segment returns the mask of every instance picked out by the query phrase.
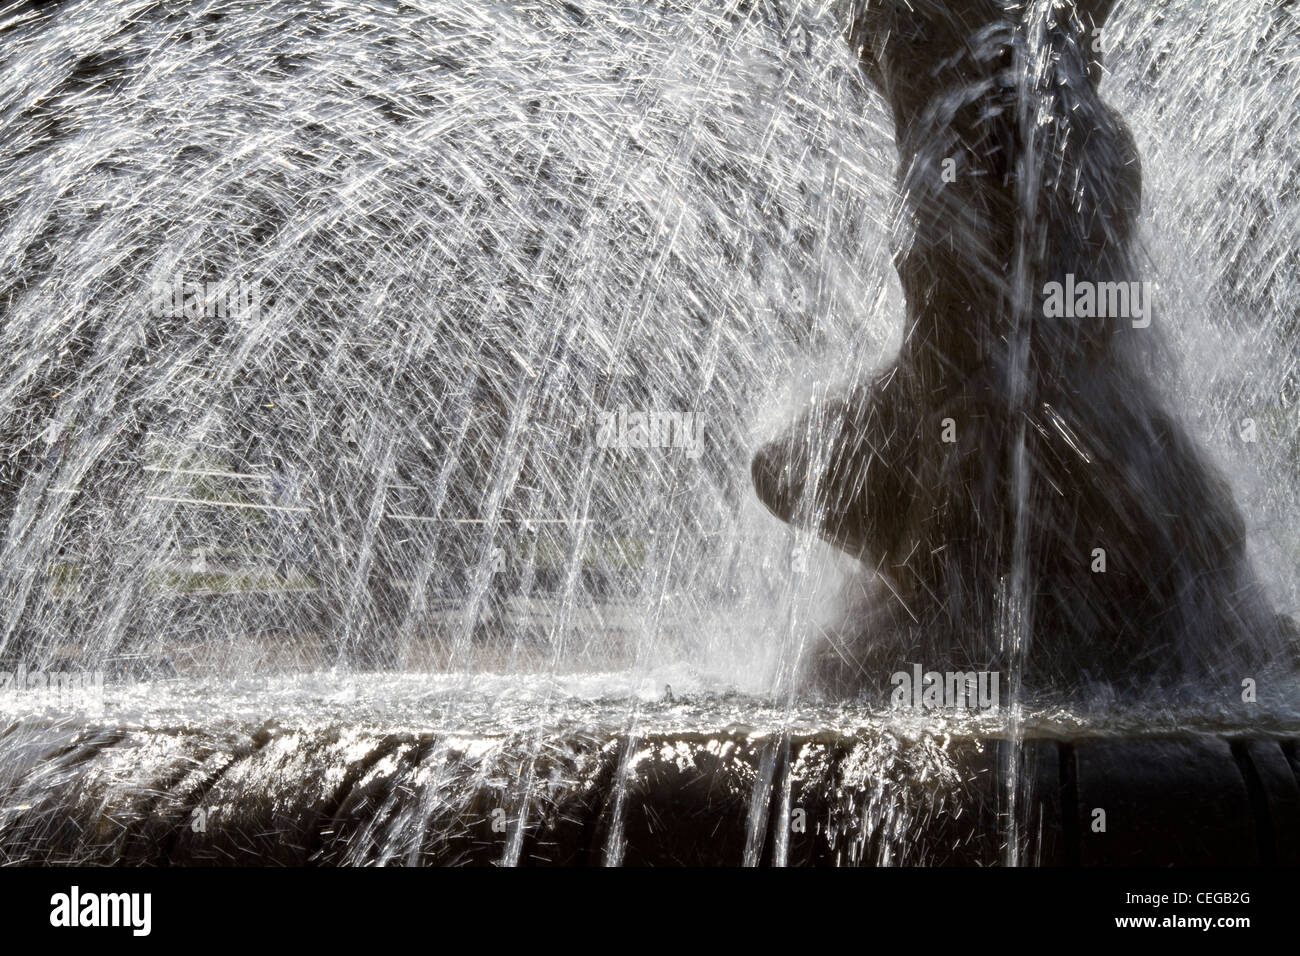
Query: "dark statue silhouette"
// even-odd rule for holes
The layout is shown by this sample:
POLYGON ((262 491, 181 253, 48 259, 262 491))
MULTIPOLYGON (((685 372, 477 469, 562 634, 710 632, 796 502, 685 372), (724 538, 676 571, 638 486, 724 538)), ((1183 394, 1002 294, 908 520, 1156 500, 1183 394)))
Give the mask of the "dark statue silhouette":
POLYGON ((813 407, 752 459, 753 480, 760 499, 781 519, 814 531, 870 566, 884 586, 872 609, 855 615, 852 633, 832 636, 815 656, 813 682, 837 693, 883 686, 905 660, 939 667, 1010 668, 1011 619, 1020 614, 1026 641, 1023 676, 1030 686, 1057 687, 1080 681, 1218 680, 1224 694, 1236 694, 1269 650, 1290 646, 1294 630, 1272 612, 1247 566, 1244 524, 1227 487, 1158 399, 1150 381, 1159 363, 1157 328, 1174 316, 1064 318, 1044 306, 1047 285, 1137 282, 1131 239, 1140 205, 1141 177, 1135 142, 1121 118, 1099 98, 1100 54, 1093 49, 1111 2, 1062 4, 1041 24, 1030 21, 1023 8, 985 0, 948 3, 869 4, 849 29, 863 69, 893 111, 905 232, 895 261, 907 305, 902 349, 886 370, 813 407))

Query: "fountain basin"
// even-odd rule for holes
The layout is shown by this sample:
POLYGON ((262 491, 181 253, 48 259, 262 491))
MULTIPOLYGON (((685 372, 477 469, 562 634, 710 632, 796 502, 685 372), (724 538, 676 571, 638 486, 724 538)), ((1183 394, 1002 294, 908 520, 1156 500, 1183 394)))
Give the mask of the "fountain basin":
MULTIPOLYGON (((201 723, 39 715, 7 718, 0 734, 0 857, 9 863, 156 865, 738 865, 743 864, 989 866, 1007 862, 1010 841, 1018 846, 1017 862, 1047 866, 1169 866, 1293 864, 1300 862, 1300 733, 1029 736, 1014 763, 1008 739, 967 733, 958 725, 867 722, 857 729, 796 727, 787 731, 740 725, 698 726, 699 713, 672 715, 650 706, 637 727, 601 727, 599 701, 567 701, 549 708, 543 720, 500 720, 500 729, 400 726, 360 713, 352 720, 249 719, 220 713, 201 723), (1008 786, 1007 768, 1019 766, 1018 785, 1008 786)), ((742 701, 731 706, 750 715, 759 709, 742 701)))

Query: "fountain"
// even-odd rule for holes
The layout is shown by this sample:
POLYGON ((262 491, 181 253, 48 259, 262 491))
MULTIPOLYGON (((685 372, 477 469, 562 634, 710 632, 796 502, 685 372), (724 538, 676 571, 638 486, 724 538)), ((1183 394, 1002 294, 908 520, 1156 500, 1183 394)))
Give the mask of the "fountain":
POLYGON ((997 669, 1056 688, 1085 676, 1114 684, 1166 674, 1235 695, 1240 677, 1268 666, 1275 651, 1294 658, 1298 636, 1289 618, 1275 619, 1245 560, 1245 526, 1224 480, 1211 471, 1150 384, 1153 290, 1133 264, 1132 236, 1141 198, 1140 162, 1130 131, 1097 94, 1102 58, 1090 45, 1112 3, 1025 12, 994 2, 871 6, 853 25, 866 70, 890 101, 902 160, 898 193, 905 198, 905 239, 897 261, 908 310, 902 352, 871 381, 816 403, 787 433, 758 452, 752 467, 760 497, 781 518, 803 524, 877 568, 889 595, 858 641, 837 643, 826 653, 838 689, 868 681, 873 656, 887 674, 901 658, 997 669))
POLYGON ((9 137, 0 156, 0 860, 48 863, 987 865, 1300 861, 1297 647, 1286 613, 1297 606, 1294 266, 1294 62, 1300 30, 1285 4, 1220 3, 1211 16, 1194 4, 931 2, 448 3, 441 0, 206 2, 169 10, 147 0, 72 1, 0 14, 0 105, 9 137), (1081 288, 1133 291, 1122 316, 1082 307, 1081 288))

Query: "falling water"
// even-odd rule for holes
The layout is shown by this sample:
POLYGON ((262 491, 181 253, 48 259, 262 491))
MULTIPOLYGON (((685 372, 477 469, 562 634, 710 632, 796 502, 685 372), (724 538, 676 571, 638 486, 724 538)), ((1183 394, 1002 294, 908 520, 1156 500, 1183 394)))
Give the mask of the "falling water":
MULTIPOLYGON (((750 489, 749 456, 806 398, 867 377, 897 351, 904 301, 892 263, 899 205, 891 121, 843 38, 846 5, 820 1, 670 0, 665 3, 212 1, 167 8, 148 0, 71 0, 41 12, 15 6, 0 21, 0 444, 0 668, 106 672, 99 711, 26 693, 5 695, 0 711, 31 748, 74 725, 146 728, 272 720, 287 728, 372 727, 443 735, 397 743, 365 773, 395 781, 342 862, 451 862, 470 852, 469 815, 508 807, 502 863, 520 863, 526 837, 600 777, 616 738, 614 812, 601 841, 605 862, 622 863, 638 769, 690 763, 663 735, 729 728, 717 759, 745 757, 743 862, 786 861, 793 772, 819 773, 819 732, 846 734, 829 830, 838 862, 933 862, 949 851, 917 841, 969 783, 954 768, 980 737, 1002 737, 1003 863, 1021 863, 1033 792, 1021 777, 1025 734, 1235 725, 1213 705, 1189 716, 1169 701, 1021 694, 1015 682, 1006 713, 926 719, 891 715, 878 700, 817 700, 800 683, 808 650, 830 640, 877 586, 858 563, 767 516, 750 489), (638 412, 672 424, 649 433, 626 428, 638 412)), ((1153 372, 1163 396, 1229 478, 1248 521, 1251 553, 1280 612, 1300 608, 1300 362, 1297 341, 1300 20, 1280 3, 1122 3, 1107 25, 1104 97, 1131 125, 1143 159, 1142 268, 1157 284, 1168 361, 1153 372)), ((47 819, 17 812, 55 792, 62 764, 29 778, 15 757, 0 783, 25 788, 0 821, 35 846, 47 819)), ((1033 637, 1024 578, 1008 581, 1006 633, 1017 660, 1033 637)), ((1262 709, 1261 723, 1296 728, 1295 695, 1262 709)), ((1016 573, 1035 573, 1021 545, 1016 573)))

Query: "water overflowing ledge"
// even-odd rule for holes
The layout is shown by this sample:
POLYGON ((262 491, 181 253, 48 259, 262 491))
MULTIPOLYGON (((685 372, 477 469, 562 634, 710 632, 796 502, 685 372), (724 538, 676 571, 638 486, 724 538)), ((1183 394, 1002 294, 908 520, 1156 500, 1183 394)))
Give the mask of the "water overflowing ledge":
POLYGON ((987 721, 924 719, 811 707, 782 724, 778 709, 755 699, 701 697, 642 705, 637 727, 626 726, 627 701, 615 698, 557 701, 544 711, 482 695, 483 721, 465 719, 475 706, 463 701, 451 720, 414 720, 410 709, 359 706, 317 713, 262 697, 271 719, 212 706, 209 713, 165 707, 133 714, 115 705, 100 717, 9 713, 0 724, 0 860, 10 863, 158 865, 763 865, 880 865, 995 866, 1005 861, 1009 833, 1015 833, 1019 862, 1048 866, 1300 863, 1300 730, 1283 722, 1273 730, 1068 732, 1061 723, 1038 722, 1016 744, 987 721), (1005 767, 1018 754, 1019 824, 1009 832, 1005 767), (758 724, 727 720, 742 714, 758 724))
POLYGON ((0 862, 137 864, 1050 865, 1297 863, 1300 823, 1294 673, 1299 634, 1281 622, 1296 606, 1295 249, 1294 18, 1284 3, 882 2, 841 3, 678 0, 657 4, 363 0, 343 7, 304 0, 165 7, 148 0, 69 0, 46 13, 22 3, 0 15, 6 148, 0 151, 0 664, 22 677, 0 696, 0 862), (1005 713, 904 716, 849 699, 922 660, 939 674, 998 671, 1010 680, 1005 713), (843 385, 862 400, 801 420, 747 468, 753 450, 805 392, 819 401, 843 385), (905 375, 883 376, 901 318, 905 375), (826 501, 801 483, 830 454, 826 501), (802 699, 810 668, 836 701, 802 699), (687 686, 703 670, 746 693, 687 686), (1157 689, 1182 678, 1198 683, 1181 699, 1157 689), (62 698, 100 695, 88 714, 62 698), (31 686, 29 666, 61 675, 31 686))

